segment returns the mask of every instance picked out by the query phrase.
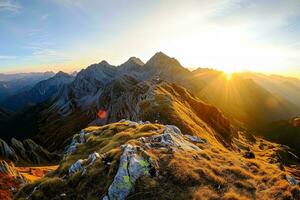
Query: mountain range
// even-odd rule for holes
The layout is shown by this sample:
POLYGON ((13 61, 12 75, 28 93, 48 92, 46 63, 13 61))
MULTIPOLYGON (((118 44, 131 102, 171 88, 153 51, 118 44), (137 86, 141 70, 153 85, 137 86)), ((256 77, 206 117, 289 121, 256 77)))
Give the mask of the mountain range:
POLYGON ((179 61, 159 51, 144 64, 139 58, 132 57, 119 66, 114 66, 105 61, 91 65, 72 75, 61 72, 8 96, 0 105, 0 120, 1 140, 0 149, 4 149, 0 156, 18 163, 11 156, 20 160, 19 165, 50 162, 59 164, 58 169, 41 180, 27 185, 16 194, 16 199, 126 199, 155 199, 154 194, 159 194, 162 199, 257 199, 300 199, 299 176, 300 169, 299 158, 299 120, 300 112, 299 97, 300 80, 294 78, 275 76, 269 76, 252 72, 240 72, 229 76, 220 71, 204 68, 191 71, 181 65, 179 61), (23 155, 19 149, 27 149, 23 155), (10 157, 4 156, 9 152, 10 157))
POLYGON ((45 80, 53 76, 55 74, 52 72, 46 72, 44 73, 29 73, 9 74, 0 74, 0 101, 2 101, 8 97, 8 96, 13 95, 19 92, 25 91, 29 89, 40 81, 45 80))
POLYGON ((136 107, 140 102, 130 105, 133 101, 128 99, 129 104, 125 109, 129 110, 127 114, 119 113, 119 117, 110 117, 116 108, 121 107, 123 102, 118 102, 114 105, 118 98, 130 97, 131 88, 147 84, 152 90, 156 83, 150 82, 162 80, 179 85, 187 89, 196 97, 207 103, 215 106, 221 110, 224 114, 238 125, 245 128, 256 129, 277 120, 287 120, 300 115, 300 109, 298 101, 299 95, 296 91, 300 84, 298 79, 263 75, 255 73, 235 73, 229 81, 225 74, 219 71, 200 68, 191 72, 182 66, 179 61, 158 51, 145 65, 140 59, 133 57, 120 66, 113 66, 105 61, 90 66, 78 73, 75 78, 65 74, 61 73, 34 86, 31 90, 19 93, 10 97, 2 104, 4 108, 10 109, 27 105, 38 104, 16 114, 11 121, 20 120, 20 129, 26 130, 28 135, 49 135, 61 135, 61 126, 68 126, 66 136, 81 129, 97 118, 97 112, 101 109, 105 109, 108 113, 108 119, 102 123, 114 122, 124 117, 132 118, 137 115, 136 107), (80 119, 72 126, 75 117, 80 119), (22 127, 23 122, 27 128, 22 127))

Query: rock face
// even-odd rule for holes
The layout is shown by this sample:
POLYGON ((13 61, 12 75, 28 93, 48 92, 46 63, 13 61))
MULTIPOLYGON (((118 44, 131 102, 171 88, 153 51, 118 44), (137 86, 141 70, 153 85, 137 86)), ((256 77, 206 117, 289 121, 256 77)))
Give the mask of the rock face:
POLYGON ((9 146, 4 140, 0 139, 0 156, 6 158, 15 162, 18 161, 18 158, 14 150, 11 148, 9 146))
POLYGON ((60 159, 59 155, 50 153, 45 149, 39 145, 36 144, 33 140, 29 139, 27 139, 22 142, 12 137, 11 142, 11 146, 10 146, 4 141, 0 139, 0 156, 7 159, 19 164, 31 163, 32 164, 47 164, 56 162, 60 159))
MULTIPOLYGON (((51 107, 51 120, 43 130, 43 138, 38 138, 43 145, 51 149, 62 148, 66 146, 64 142, 68 138, 88 124, 101 125, 125 119, 136 121, 140 120, 153 122, 157 121, 164 124, 172 123, 184 130, 190 132, 197 127, 201 127, 203 132, 209 131, 213 134, 217 133, 217 137, 225 143, 229 143, 233 135, 229 120, 219 110, 212 106, 205 103, 194 97, 185 89, 174 84, 170 84, 166 82, 154 80, 152 81, 140 81, 128 75, 124 75, 119 77, 111 82, 104 88, 100 89, 93 97, 89 97, 89 103, 80 104, 87 99, 68 101, 68 104, 62 104, 72 107, 72 110, 65 111, 66 106, 61 109, 57 107, 51 107), (107 113, 104 118, 100 120, 97 114, 99 110, 103 110, 107 113), (61 116, 56 114, 62 110, 61 116), (188 120, 188 123, 183 123, 183 120, 188 120), (74 119, 78 119, 74 124, 74 119)), ((46 120, 42 115, 42 119, 46 120)))

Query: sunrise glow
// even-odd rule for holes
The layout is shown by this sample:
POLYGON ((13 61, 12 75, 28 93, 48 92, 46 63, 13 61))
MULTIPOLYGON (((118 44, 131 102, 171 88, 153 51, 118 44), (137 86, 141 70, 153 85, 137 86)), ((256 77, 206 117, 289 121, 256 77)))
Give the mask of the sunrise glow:
POLYGON ((192 69, 203 66, 218 69, 230 73, 244 70, 261 72, 269 74, 277 74, 300 77, 299 66, 300 60, 299 56, 300 51, 298 37, 300 28, 298 22, 300 5, 299 1, 277 1, 271 4, 264 1, 236 1, 232 0, 218 1, 175 1, 137 1, 117 3, 113 1, 71 1, 67 0, 38 2, 32 4, 17 0, 5 0, 4 2, 0 1, 0 29, 1 33, 0 42, 0 72, 57 71, 62 70, 71 72, 82 68, 105 59, 111 64, 118 65, 126 61, 128 57, 135 56, 147 61, 155 52, 162 51, 178 59, 187 68, 192 69))

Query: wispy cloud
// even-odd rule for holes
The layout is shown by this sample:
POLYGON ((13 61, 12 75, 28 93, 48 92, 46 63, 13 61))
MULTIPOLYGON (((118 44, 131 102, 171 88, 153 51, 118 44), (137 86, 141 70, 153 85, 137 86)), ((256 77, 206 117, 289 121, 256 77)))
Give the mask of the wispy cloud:
POLYGON ((16 2, 12 0, 0 0, 0 12, 3 11, 11 12, 15 13, 19 12, 22 8, 21 5, 16 2))
POLYGON ((31 51, 31 55, 30 57, 38 59, 49 60, 67 60, 72 59, 64 53, 60 51, 50 47, 47 46, 49 45, 39 45, 31 44, 33 45, 28 45, 23 47, 24 49, 28 49, 31 51))
POLYGON ((49 15, 47 14, 45 14, 40 17, 40 21, 43 21, 48 19, 49 15))
POLYGON ((0 60, 7 60, 16 59, 17 57, 16 56, 12 56, 0 55, 0 60))

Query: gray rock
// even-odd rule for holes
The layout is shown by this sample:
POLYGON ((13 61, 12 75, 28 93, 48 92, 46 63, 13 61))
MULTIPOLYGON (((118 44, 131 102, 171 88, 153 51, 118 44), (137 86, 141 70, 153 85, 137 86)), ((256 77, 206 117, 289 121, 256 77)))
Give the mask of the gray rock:
POLYGON ((85 142, 85 136, 86 134, 84 130, 81 130, 80 134, 77 134, 73 135, 73 137, 70 145, 66 147, 65 152, 63 153, 67 154, 71 154, 74 153, 77 149, 77 145, 80 144, 84 144, 85 142))
POLYGON ((83 130, 81 130, 80 135, 80 143, 83 144, 85 143, 85 131, 83 130))
POLYGON ((76 134, 75 134, 72 139, 71 144, 68 146, 67 147, 65 150, 65 154, 71 154, 75 152, 77 148, 78 143, 79 144, 77 139, 78 135, 76 134))
POLYGON ((89 165, 93 165, 94 164, 96 160, 100 158, 100 155, 96 152, 92 153, 94 154, 90 154, 87 160, 87 164, 89 165))
POLYGON ((202 144, 206 143, 206 141, 202 139, 195 136, 187 135, 184 136, 187 137, 190 141, 198 143, 202 143, 202 144))
POLYGON ((101 157, 97 152, 93 152, 95 153, 90 154, 87 159, 81 159, 77 161, 73 164, 71 166, 69 169, 69 174, 71 175, 77 172, 82 171, 83 171, 83 174, 87 172, 87 167, 88 167, 94 164, 96 160, 100 158, 101 157))
POLYGON ((165 127, 167 128, 165 129, 169 131, 170 130, 177 134, 182 135, 181 130, 177 127, 173 125, 166 125, 165 127))
POLYGON ((167 125, 169 126, 166 126, 164 131, 161 135, 144 138, 142 140, 147 148, 165 148, 169 149, 174 148, 181 148, 187 150, 201 150, 200 148, 193 144, 188 141, 186 141, 181 133, 180 129, 175 126, 167 125))
POLYGON ((18 158, 14 150, 11 148, 9 146, 4 140, 0 139, 0 156, 6 158, 15 162, 19 161, 18 160, 18 158))
POLYGON ((81 159, 77 161, 72 165, 71 166, 69 169, 69 174, 74 174, 75 173, 83 170, 82 163, 83 165, 84 160, 81 159))
POLYGON ((129 127, 134 127, 139 125, 139 123, 131 121, 129 124, 129 127))
POLYGON ((137 147, 134 147, 128 144, 123 147, 124 148, 123 153, 120 158, 120 163, 117 174, 116 175, 113 182, 110 186, 108 190, 108 195, 103 198, 103 200, 108 200, 106 199, 115 200, 125 200, 128 195, 132 192, 134 191, 134 187, 136 180, 142 176, 147 175, 149 175, 149 165, 150 167, 149 161, 148 161, 139 154, 138 153, 139 151, 137 147))
POLYGON ((294 177, 287 175, 286 174, 286 178, 289 183, 289 184, 294 186, 299 184, 299 181, 294 178, 294 177))

